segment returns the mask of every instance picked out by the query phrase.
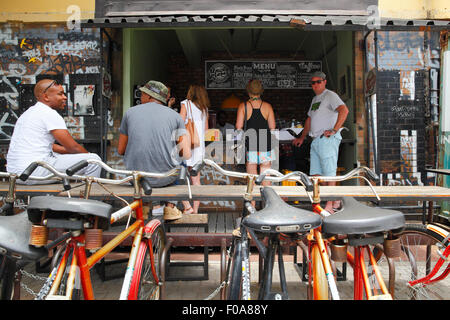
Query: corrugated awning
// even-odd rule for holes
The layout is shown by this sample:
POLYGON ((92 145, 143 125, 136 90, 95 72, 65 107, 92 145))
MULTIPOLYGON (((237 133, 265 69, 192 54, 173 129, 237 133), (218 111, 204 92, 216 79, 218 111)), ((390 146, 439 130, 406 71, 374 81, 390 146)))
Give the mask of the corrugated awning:
POLYGON ((92 27, 125 28, 152 28, 209 27, 214 28, 219 27, 228 27, 232 28, 239 27, 261 28, 262 27, 299 27, 305 30, 367 30, 371 29, 384 30, 410 31, 417 30, 435 30, 450 29, 450 21, 442 20, 421 20, 391 19, 383 18, 375 20, 369 16, 352 16, 342 15, 340 16, 332 15, 250 15, 246 16, 236 15, 205 16, 197 15, 162 16, 135 16, 107 17, 83 20, 81 26, 85 28, 92 27))

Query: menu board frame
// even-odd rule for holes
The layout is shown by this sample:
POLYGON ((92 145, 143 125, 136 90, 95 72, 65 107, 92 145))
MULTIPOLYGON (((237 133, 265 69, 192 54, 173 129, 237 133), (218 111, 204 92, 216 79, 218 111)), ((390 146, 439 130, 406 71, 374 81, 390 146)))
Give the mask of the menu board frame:
POLYGON ((205 87, 208 89, 244 89, 249 80, 254 79, 261 79, 264 89, 310 89, 310 75, 316 71, 322 71, 322 62, 311 60, 205 60, 205 87))

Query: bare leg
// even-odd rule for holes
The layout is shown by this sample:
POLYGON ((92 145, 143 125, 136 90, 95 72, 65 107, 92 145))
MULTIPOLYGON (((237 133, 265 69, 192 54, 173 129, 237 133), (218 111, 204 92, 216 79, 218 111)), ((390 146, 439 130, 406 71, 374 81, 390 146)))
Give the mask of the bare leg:
MULTIPOLYGON (((271 168, 271 162, 266 162, 261 164, 260 165, 260 174, 264 172, 266 170, 271 168)), ((263 186, 270 186, 271 184, 271 182, 266 180, 265 179, 262 183, 263 186)))
MULTIPOLYGON (((324 209, 329 212, 332 213, 334 212, 333 209, 334 202, 336 202, 336 201, 327 201, 326 205, 324 209)), ((336 182, 334 181, 330 181, 328 182, 324 182, 324 185, 332 186, 336 186, 336 182)), ((338 202, 339 204, 339 201, 337 201, 338 202)))
MULTIPOLYGON (((258 165, 254 163, 247 163, 246 165, 246 169, 247 173, 252 174, 258 174, 258 165)), ((253 201, 251 202, 252 206, 255 206, 255 201, 253 201)))
MULTIPOLYGON (((200 174, 196 175, 198 176, 193 176, 191 177, 192 185, 201 185, 200 176, 200 174)), ((194 201, 193 204, 193 213, 197 214, 200 205, 200 201, 194 201)))

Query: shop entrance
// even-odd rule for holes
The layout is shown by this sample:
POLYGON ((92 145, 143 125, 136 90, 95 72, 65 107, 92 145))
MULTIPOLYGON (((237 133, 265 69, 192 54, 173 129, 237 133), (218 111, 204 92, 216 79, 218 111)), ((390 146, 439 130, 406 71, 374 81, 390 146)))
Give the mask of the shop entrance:
MULTIPOLYGON (((357 161, 356 155, 354 115, 355 96, 354 91, 355 65, 354 58, 354 31, 305 31, 294 28, 182 28, 178 29, 123 29, 123 112, 140 101, 135 93, 136 87, 151 79, 162 81, 171 87, 172 95, 177 98, 177 104, 185 98, 189 85, 193 83, 205 84, 211 101, 211 115, 217 114, 221 110, 225 111, 227 123, 235 124, 237 107, 229 101, 233 99, 243 101, 248 98, 244 89, 245 84, 236 84, 216 86, 207 83, 207 66, 211 65, 211 61, 222 62, 233 67, 242 62, 251 62, 272 63, 269 68, 278 67, 283 64, 301 62, 306 66, 310 62, 319 63, 321 70, 327 74, 327 88, 338 93, 350 110, 345 126, 349 130, 344 132, 340 158, 338 166, 345 172, 354 167, 357 161)), ((276 114, 277 128, 281 129, 304 123, 309 106, 314 93, 308 86, 308 81, 302 85, 290 82, 286 79, 278 78, 276 84, 270 88, 265 88, 263 99, 271 103, 276 114)), ((304 150, 291 149, 289 143, 281 148, 284 156, 292 154, 296 160, 295 167, 287 169, 307 170, 309 164, 305 163, 309 146, 304 150)), ((287 164, 280 163, 280 170, 287 164)))

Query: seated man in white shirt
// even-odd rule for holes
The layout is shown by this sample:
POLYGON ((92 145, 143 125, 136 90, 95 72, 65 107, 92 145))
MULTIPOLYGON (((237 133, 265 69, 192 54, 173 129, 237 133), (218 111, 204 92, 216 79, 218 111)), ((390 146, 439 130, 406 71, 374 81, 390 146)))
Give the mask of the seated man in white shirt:
MULTIPOLYGON (((16 123, 9 147, 7 158, 7 171, 13 173, 20 175, 33 161, 44 161, 55 167, 56 170, 63 172, 69 167, 82 160, 89 159, 101 159, 97 154, 90 153, 73 139, 68 130, 63 118, 57 111, 63 110, 66 104, 67 98, 64 92, 64 88, 54 80, 44 79, 35 84, 34 94, 38 102, 26 110, 19 118, 16 123)), ((90 164, 76 173, 79 175, 100 176, 101 171, 101 167, 95 164, 90 164)), ((46 169, 39 166, 32 174, 32 176, 45 176, 51 173, 46 169)), ((55 181, 39 181, 27 180, 25 184, 37 184, 50 183, 55 181)))

